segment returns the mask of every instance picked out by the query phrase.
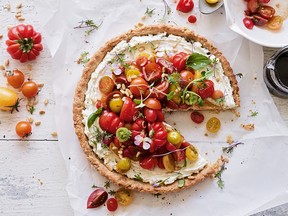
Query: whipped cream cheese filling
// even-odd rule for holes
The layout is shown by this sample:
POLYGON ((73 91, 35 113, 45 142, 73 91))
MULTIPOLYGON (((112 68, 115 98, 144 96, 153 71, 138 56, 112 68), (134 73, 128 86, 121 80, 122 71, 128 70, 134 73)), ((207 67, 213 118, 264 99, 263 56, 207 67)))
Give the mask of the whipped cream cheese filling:
MULTIPOLYGON (((196 52, 208 57, 213 61, 213 66, 208 66, 214 72, 207 78, 213 81, 215 90, 221 90, 225 94, 225 99, 220 103, 210 98, 210 102, 226 108, 235 107, 232 89, 229 78, 225 75, 220 61, 213 55, 211 55, 208 49, 202 47, 201 43, 185 40, 185 38, 173 35, 168 35, 162 32, 162 34, 142 36, 133 37, 129 42, 125 41, 122 41, 115 46, 104 58, 93 73, 89 82, 84 103, 85 109, 83 112, 83 122, 85 125, 85 133, 89 139, 89 143, 98 157, 104 160, 104 164, 111 170, 115 169, 119 157, 110 150, 107 146, 95 141, 94 137, 97 132, 95 128, 101 131, 101 129, 98 124, 98 119, 94 122, 93 126, 88 129, 87 124, 88 117, 91 113, 96 111, 95 102, 102 97, 98 87, 98 83, 100 78, 105 75, 111 76, 111 68, 119 66, 120 64, 117 65, 117 55, 122 54, 125 61, 134 61, 136 56, 138 56, 141 52, 152 53, 158 57, 163 57, 164 55, 173 56, 179 52, 185 52, 189 54, 196 52)), ((149 182, 151 185, 161 181, 164 184, 170 184, 177 180, 191 175, 198 172, 207 165, 207 162, 200 154, 198 160, 195 162, 186 161, 186 166, 174 172, 168 172, 157 167, 152 171, 141 168, 138 161, 132 161, 131 169, 123 174, 130 178, 135 178, 136 175, 140 175, 144 182, 149 182)))

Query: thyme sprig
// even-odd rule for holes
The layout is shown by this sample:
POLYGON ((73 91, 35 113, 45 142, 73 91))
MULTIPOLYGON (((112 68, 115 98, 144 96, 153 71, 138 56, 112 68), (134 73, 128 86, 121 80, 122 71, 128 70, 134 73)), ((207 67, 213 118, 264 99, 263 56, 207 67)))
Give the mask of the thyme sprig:
POLYGON ((215 174, 215 178, 219 179, 217 181, 217 183, 219 188, 222 189, 224 188, 224 182, 222 178, 222 175, 223 171, 227 169, 225 166, 227 164, 224 162, 221 167, 219 171, 215 174))
POLYGON ((145 13, 144 14, 149 17, 153 17, 152 16, 155 12, 155 8, 151 9, 147 7, 145 13))
POLYGON ((77 64, 81 64, 85 65, 90 59, 88 56, 89 54, 90 53, 85 51, 81 53, 80 56, 77 61, 77 64))
POLYGON ((167 2, 164 0, 162 0, 162 1, 164 5, 164 13, 162 18, 161 21, 164 21, 166 17, 167 16, 171 14, 171 9, 167 2))
POLYGON ((238 146, 239 145, 245 144, 242 142, 237 142, 235 143, 234 143, 226 147, 223 147, 222 150, 223 152, 228 154, 233 152, 234 148, 238 146))
POLYGON ((86 30, 85 32, 86 36, 90 35, 93 31, 98 29, 103 23, 103 20, 100 20, 102 21, 98 24, 95 24, 95 22, 93 20, 89 19, 85 20, 80 21, 78 26, 74 27, 74 29, 78 29, 85 28, 86 30))

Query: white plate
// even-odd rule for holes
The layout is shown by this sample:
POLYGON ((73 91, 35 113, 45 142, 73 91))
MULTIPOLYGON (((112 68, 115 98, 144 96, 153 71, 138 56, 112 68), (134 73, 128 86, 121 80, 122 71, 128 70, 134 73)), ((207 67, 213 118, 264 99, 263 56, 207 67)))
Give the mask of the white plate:
POLYGON ((244 26, 243 21, 244 16, 244 11, 247 7, 245 1, 241 0, 224 0, 225 9, 226 13, 226 20, 228 25, 230 29, 250 40, 258 44, 269 47, 273 47, 277 48, 282 47, 288 44, 288 0, 271 0, 268 5, 274 6, 277 15, 286 16, 282 28, 278 31, 272 31, 265 28, 255 26, 251 31, 244 26), (277 3, 280 5, 276 8, 277 3))

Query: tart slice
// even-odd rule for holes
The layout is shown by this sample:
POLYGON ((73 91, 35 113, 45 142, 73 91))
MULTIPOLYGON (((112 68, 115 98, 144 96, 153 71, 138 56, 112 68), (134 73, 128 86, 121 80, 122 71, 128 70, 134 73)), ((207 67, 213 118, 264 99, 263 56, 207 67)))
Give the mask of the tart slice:
POLYGON ((75 129, 81 144, 90 161, 100 173, 115 183, 130 189, 155 193, 163 193, 177 190, 191 186, 216 173, 224 161, 222 157, 214 164, 209 164, 199 153, 195 146, 187 142, 180 132, 165 121, 164 111, 193 110, 217 110, 234 109, 240 105, 237 81, 229 64, 224 56, 204 38, 186 29, 160 25, 162 26, 149 26, 133 30, 110 41, 95 54, 86 66, 82 77, 77 87, 74 104, 74 115, 75 129), (181 180, 184 184, 179 187, 177 180, 181 180))

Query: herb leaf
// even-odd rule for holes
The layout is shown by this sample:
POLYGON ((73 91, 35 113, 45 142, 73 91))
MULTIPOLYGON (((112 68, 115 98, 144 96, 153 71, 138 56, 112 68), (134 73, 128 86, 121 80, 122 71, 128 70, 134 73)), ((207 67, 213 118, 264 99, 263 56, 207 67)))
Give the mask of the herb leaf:
POLYGON ((150 10, 147 6, 145 14, 146 15, 149 17, 150 17, 154 14, 155 8, 151 9, 150 10))
POLYGON ((134 177, 137 181, 143 182, 143 178, 139 175, 141 174, 135 174, 134 177))
POLYGON ((171 91, 168 95, 167 93, 167 99, 168 101, 172 99, 174 95, 174 92, 171 91))
POLYGON ((224 188, 224 182, 222 178, 222 174, 225 169, 226 171, 225 163, 223 163, 219 171, 215 174, 215 178, 219 179, 217 181, 217 183, 219 188, 222 189, 224 188))
POLYGON ((90 128, 93 124, 98 116, 100 116, 102 112, 103 108, 101 107, 99 108, 93 113, 89 115, 87 123, 88 128, 90 128))
POLYGON ((185 184, 185 179, 182 179, 178 180, 178 188, 182 188, 185 184))
POLYGON ((186 66, 195 70, 200 70, 204 68, 210 64, 211 64, 212 61, 208 57, 198 53, 192 53, 188 58, 186 62, 186 66))

